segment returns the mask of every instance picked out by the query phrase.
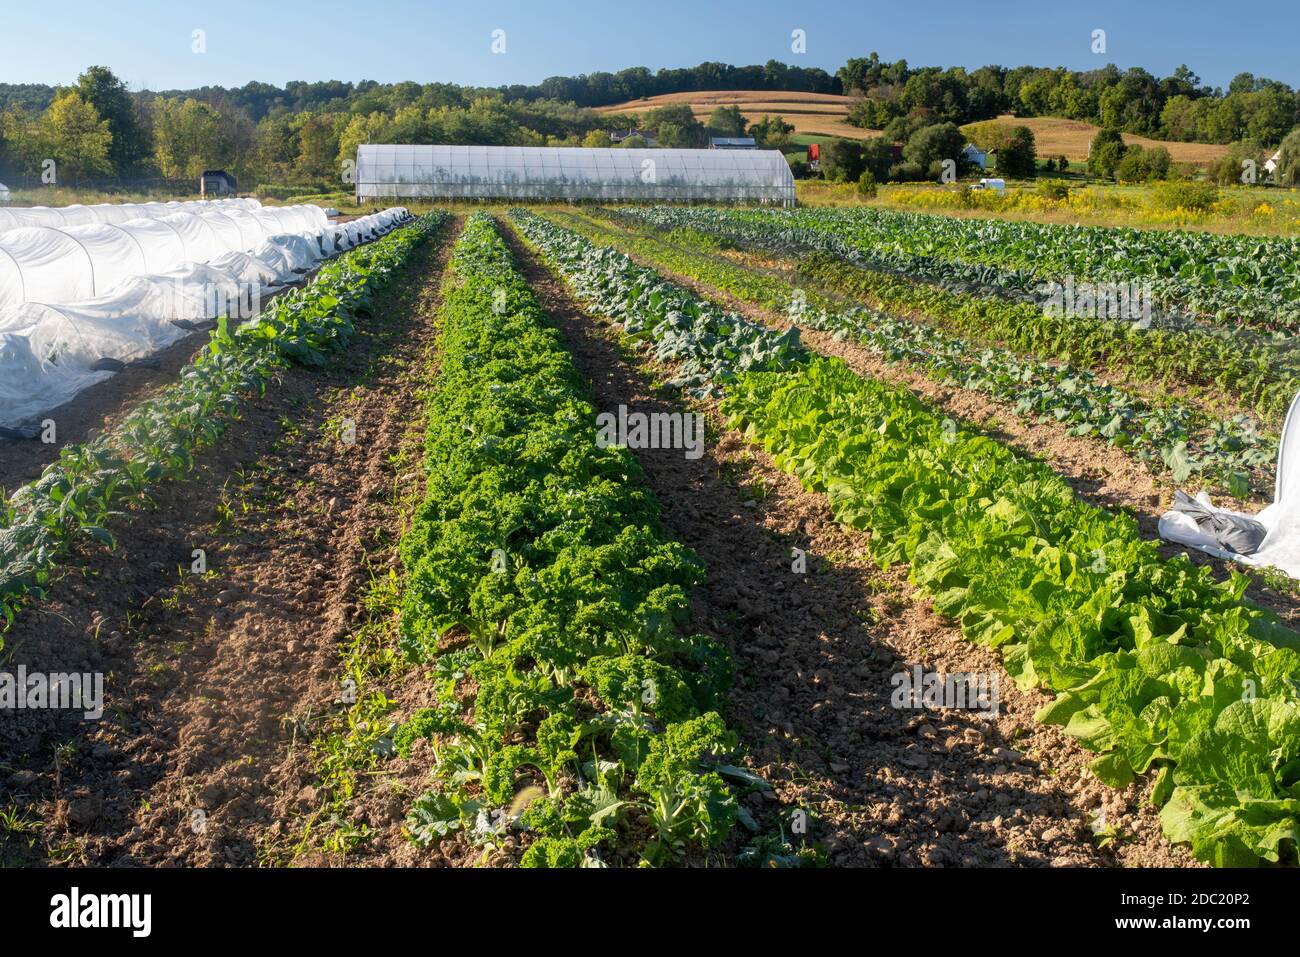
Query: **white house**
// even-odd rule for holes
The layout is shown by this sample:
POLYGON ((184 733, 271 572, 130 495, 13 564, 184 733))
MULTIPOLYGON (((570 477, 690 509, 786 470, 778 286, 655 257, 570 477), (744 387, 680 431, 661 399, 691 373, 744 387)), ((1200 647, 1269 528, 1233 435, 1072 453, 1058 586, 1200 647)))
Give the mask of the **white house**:
POLYGON ((1270 159, 1265 162, 1264 167, 1265 171, 1271 174, 1275 174, 1281 155, 1281 150, 1279 149, 1270 159))
POLYGON ((976 165, 982 170, 986 170, 989 153, 983 150, 971 143, 967 143, 959 157, 966 163, 976 165))

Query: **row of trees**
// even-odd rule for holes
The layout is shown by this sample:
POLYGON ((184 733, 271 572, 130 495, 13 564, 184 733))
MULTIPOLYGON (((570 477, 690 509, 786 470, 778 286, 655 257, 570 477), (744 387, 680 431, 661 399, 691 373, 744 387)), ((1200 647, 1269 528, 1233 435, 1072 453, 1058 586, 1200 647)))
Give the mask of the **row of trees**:
MULTIPOLYGON (((754 135, 764 147, 787 146, 791 128, 778 117, 747 125, 738 107, 720 107, 703 123, 683 104, 664 106, 637 117, 603 117, 588 106, 681 90, 735 88, 851 92, 860 97, 852 116, 861 126, 884 129, 886 142, 904 147, 925 128, 984 120, 1006 111, 1059 115, 1094 122, 1108 129, 1173 138, 1232 143, 1238 153, 1262 152, 1300 124, 1300 96, 1287 85, 1242 74, 1225 90, 1211 90, 1185 67, 1160 80, 1137 68, 1123 73, 1113 66, 1085 73, 1037 68, 911 69, 904 60, 888 64, 875 55, 850 61, 834 75, 771 62, 759 68, 707 63, 691 69, 651 72, 643 68, 573 78, 553 77, 535 86, 482 89, 445 84, 321 82, 133 93, 106 67, 91 67, 69 88, 0 84, 0 176, 35 177, 46 159, 56 160, 61 181, 105 177, 192 180, 206 167, 230 168, 244 183, 336 184, 345 163, 363 142, 529 145, 604 145, 613 124, 638 124, 662 146, 701 146, 709 135, 754 135)), ((1023 141, 987 143, 1017 169, 1033 147, 1023 141)), ((892 164, 921 162, 895 155, 892 164)), ((989 136, 1010 135, 1001 124, 989 136)))
MULTIPOLYGON (((753 136, 760 148, 781 149, 789 145, 794 127, 779 116, 770 115, 750 124, 738 105, 717 106, 711 113, 708 122, 702 122, 695 117, 693 109, 688 104, 672 104, 653 109, 642 115, 630 114, 618 116, 619 123, 647 134, 657 146, 667 148, 699 148, 705 146, 710 137, 736 137, 753 136)), ((648 141, 639 135, 622 141, 624 146, 645 146, 648 141)), ((600 134, 592 134, 583 145, 608 145, 597 141, 600 134)))
POLYGON ((869 57, 852 59, 836 73, 844 92, 862 96, 851 112, 851 121, 864 128, 883 129, 893 120, 923 109, 938 120, 964 124, 1011 112, 1026 116, 1059 116, 1131 133, 1170 140, 1229 143, 1247 138, 1274 144, 1300 123, 1300 93, 1286 84, 1241 72, 1225 90, 1206 86, 1186 65, 1178 67, 1170 77, 1158 78, 1140 67, 1122 71, 1112 63, 1095 71, 1072 71, 1060 68, 986 66, 969 72, 965 68, 909 67, 905 59, 886 63, 873 52, 869 57))

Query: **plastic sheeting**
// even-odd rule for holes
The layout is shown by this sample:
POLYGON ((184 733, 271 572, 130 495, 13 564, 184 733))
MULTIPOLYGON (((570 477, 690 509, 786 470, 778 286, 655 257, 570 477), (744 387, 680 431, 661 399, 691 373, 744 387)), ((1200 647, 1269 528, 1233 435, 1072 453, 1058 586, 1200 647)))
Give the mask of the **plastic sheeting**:
POLYGON ((118 223, 95 223, 65 226, 25 226, 0 232, 0 309, 26 302, 65 303, 105 295, 132 276, 166 271, 183 262, 208 262, 232 251, 250 252, 273 235, 319 236, 329 225, 322 209, 313 205, 276 208, 217 207, 210 204, 191 210, 178 210, 154 218, 138 218, 118 223))
MULTIPOLYGON (((245 308, 258 305, 263 297, 297 278, 321 259, 387 233, 412 218, 406 210, 398 207, 345 224, 327 224, 310 234, 281 232, 264 239, 251 251, 228 250, 207 263, 179 262, 166 269, 127 279, 108 294, 71 303, 28 302, 0 310, 0 426, 19 428, 74 397, 78 392, 114 374, 94 368, 106 359, 128 362, 147 357, 188 335, 196 325, 227 314, 246 319, 245 308)), ((276 226, 297 225, 313 214, 284 212, 273 219, 276 226)), ((167 225, 161 220, 152 223, 160 243, 166 238, 167 225)))
POLYGON ((253 211, 263 208, 258 200, 251 198, 232 198, 219 200, 80 205, 61 207, 24 207, 0 209, 0 232, 28 226, 44 226, 57 227, 83 225, 98 223, 119 223, 143 218, 154 219, 180 212, 200 212, 210 210, 238 210, 253 211))
MULTIPOLYGON (((1285 420, 1280 440, 1273 502, 1254 516, 1249 516, 1264 525, 1268 533, 1257 551, 1249 555, 1242 555, 1219 546, 1212 537, 1201 531, 1192 518, 1180 512, 1167 512, 1159 519, 1158 530, 1162 538, 1198 549, 1216 557, 1258 567, 1273 566, 1293 578, 1300 579, 1300 410, 1300 393, 1293 400, 1285 420)), ((1205 492, 1196 495, 1198 502, 1213 510, 1238 515, 1246 514, 1214 507, 1205 492)))
POLYGON ((781 151, 768 150, 639 149, 567 147, 523 147, 365 144, 358 147, 356 187, 357 199, 429 197, 447 199, 712 201, 795 204, 795 185, 789 165, 781 151))

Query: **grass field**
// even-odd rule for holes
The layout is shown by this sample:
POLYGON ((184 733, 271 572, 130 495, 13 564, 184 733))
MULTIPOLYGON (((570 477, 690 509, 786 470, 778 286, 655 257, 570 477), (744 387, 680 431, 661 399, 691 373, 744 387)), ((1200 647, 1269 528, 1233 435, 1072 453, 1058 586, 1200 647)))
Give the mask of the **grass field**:
POLYGON ((598 108, 598 112, 613 115, 640 114, 658 107, 685 103, 690 105, 697 119, 704 123, 717 106, 738 105, 748 122, 757 122, 768 116, 779 115, 794 127, 794 136, 865 138, 876 135, 877 131, 862 129, 847 123, 847 114, 852 101, 848 96, 810 93, 759 91, 713 91, 707 92, 666 94, 598 108))

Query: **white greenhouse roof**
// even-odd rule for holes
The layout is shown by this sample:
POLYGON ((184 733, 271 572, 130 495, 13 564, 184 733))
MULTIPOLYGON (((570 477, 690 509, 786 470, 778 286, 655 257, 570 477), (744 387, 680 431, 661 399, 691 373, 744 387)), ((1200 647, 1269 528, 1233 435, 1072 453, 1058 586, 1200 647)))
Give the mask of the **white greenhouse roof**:
POLYGON ((689 200, 794 203, 795 187, 789 164, 779 150, 644 149, 557 147, 526 147, 364 144, 357 149, 356 190, 358 199, 393 198, 611 200, 689 200))

